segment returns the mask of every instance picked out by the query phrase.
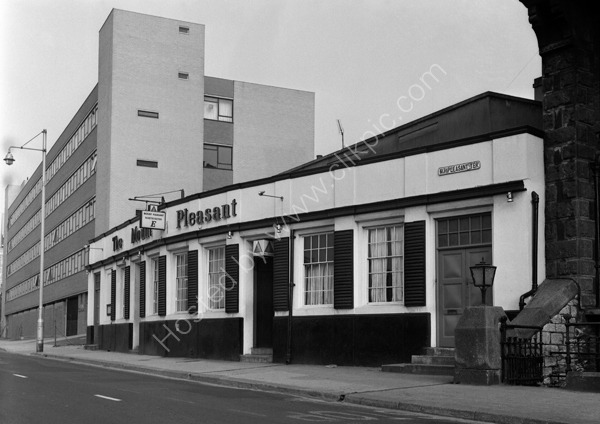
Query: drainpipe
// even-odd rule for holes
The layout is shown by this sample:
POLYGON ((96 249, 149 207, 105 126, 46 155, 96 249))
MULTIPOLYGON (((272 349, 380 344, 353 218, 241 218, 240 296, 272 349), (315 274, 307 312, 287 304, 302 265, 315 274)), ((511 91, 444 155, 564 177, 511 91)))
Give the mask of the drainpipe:
POLYGON ((596 243, 594 255, 595 257, 595 269, 596 269, 594 285, 595 297, 595 307, 600 308, 600 180, 599 182, 600 174, 600 154, 597 154, 594 165, 595 189, 595 238, 596 243))
POLYGON ((532 198, 532 270, 532 289, 520 296, 519 305, 519 310, 523 309, 525 305, 525 298, 529 297, 534 295, 538 288, 538 274, 537 270, 538 266, 538 225, 539 203, 539 195, 534 191, 531 196, 532 198))
POLYGON ((286 349, 286 363, 288 366, 291 362, 292 354, 292 331, 293 309, 293 295, 294 281, 293 283, 294 275, 294 245, 295 231, 291 228, 289 239, 289 256, 288 260, 289 274, 288 303, 288 313, 286 349))

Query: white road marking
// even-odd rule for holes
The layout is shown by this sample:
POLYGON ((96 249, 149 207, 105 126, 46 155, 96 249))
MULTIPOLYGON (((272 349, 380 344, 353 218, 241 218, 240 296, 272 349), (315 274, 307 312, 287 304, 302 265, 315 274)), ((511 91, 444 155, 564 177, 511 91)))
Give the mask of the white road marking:
POLYGON ((17 374, 12 374, 15 376, 20 378, 27 379, 28 377, 23 375, 17 374))
POLYGON ((95 396, 100 398, 117 402, 119 402, 122 400, 120 399, 114 398, 97 394, 93 396, 95 396))

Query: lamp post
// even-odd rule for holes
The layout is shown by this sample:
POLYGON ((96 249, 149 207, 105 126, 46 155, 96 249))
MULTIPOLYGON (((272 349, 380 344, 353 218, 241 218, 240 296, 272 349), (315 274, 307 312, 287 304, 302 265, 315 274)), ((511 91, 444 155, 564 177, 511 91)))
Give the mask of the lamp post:
POLYGON ((43 319, 43 312, 44 258, 45 215, 45 197, 46 175, 46 153, 47 131, 44 129, 31 139, 21 146, 10 146, 7 154, 4 160, 7 165, 12 165, 15 161, 10 149, 18 149, 42 151, 42 174, 40 230, 41 234, 40 245, 40 260, 39 285, 39 310, 37 328, 36 352, 43 352, 43 330, 44 326, 43 319), (42 133, 43 142, 42 149, 38 149, 25 146, 39 136, 42 133))
POLYGON ((482 257, 482 261, 478 264, 471 267, 470 268, 471 273, 473 280, 474 285, 480 289, 482 294, 482 305, 486 306, 485 294, 488 287, 492 287, 497 267, 486 263, 482 257))

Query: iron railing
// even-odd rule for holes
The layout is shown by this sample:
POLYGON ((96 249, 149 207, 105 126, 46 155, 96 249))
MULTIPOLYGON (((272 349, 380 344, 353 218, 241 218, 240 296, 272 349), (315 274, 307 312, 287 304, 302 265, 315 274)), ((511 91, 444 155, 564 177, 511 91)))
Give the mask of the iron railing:
POLYGON ((543 381, 543 371, 544 363, 543 346, 541 333, 542 327, 535 326, 513 325, 507 324, 507 317, 501 318, 501 360, 502 364, 501 375, 502 382, 513 385, 537 385, 543 381))

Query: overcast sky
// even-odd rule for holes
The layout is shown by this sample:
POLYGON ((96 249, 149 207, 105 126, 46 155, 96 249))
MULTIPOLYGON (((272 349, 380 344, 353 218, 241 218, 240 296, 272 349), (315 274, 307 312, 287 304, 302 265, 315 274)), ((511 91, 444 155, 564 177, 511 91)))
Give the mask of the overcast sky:
MULTIPOLYGON (((347 146, 388 127, 400 125, 486 91, 494 91, 533 99, 532 79, 541 75, 541 65, 535 35, 528 21, 527 9, 517 0, 113 0, 0 0, 0 153, 3 158, 9 145, 21 145, 44 128, 48 129, 48 144, 53 144, 97 82, 98 32, 111 10, 115 8, 204 24, 206 32, 205 74, 212 76, 316 92, 315 154, 325 154, 342 147, 336 120, 341 119, 347 146), (438 81, 422 75, 432 69, 438 81)), ((2 193, 6 184, 19 184, 32 173, 42 160, 36 152, 16 151, 14 166, 0 165, 2 193)), ((0 200, 0 211, 5 210, 3 193, 0 200)), ((41 139, 31 144, 41 147, 41 139)))

